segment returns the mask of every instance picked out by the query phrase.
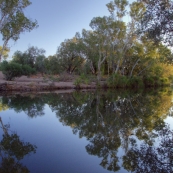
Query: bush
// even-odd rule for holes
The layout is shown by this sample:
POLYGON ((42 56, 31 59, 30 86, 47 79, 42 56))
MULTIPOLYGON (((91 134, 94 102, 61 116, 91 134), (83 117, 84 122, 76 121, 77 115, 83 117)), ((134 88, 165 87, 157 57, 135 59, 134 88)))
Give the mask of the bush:
POLYGON ((145 76, 143 79, 143 81, 146 87, 153 87, 162 86, 166 86, 170 84, 170 79, 166 78, 167 77, 152 76, 145 76))
POLYGON ((74 84, 76 87, 76 88, 80 88, 80 86, 82 82, 81 78, 79 77, 75 79, 74 84))
POLYGON ((11 80, 15 78, 16 77, 17 77, 21 76, 22 72, 22 65, 18 64, 19 63, 11 62, 9 63, 5 61, 5 63, 4 61, 1 65, 1 69, 4 75, 5 75, 5 79, 7 80, 11 80))
POLYGON ((87 86, 90 82, 90 78, 89 80, 88 76, 83 73, 79 76, 79 77, 75 79, 74 84, 77 88, 80 88, 80 86, 83 82, 83 84, 87 84, 87 86))
POLYGON ((109 87, 116 87, 118 83, 118 75, 117 74, 113 74, 108 78, 107 83, 109 87))
POLYGON ((137 76, 132 76, 132 77, 128 79, 128 81, 127 86, 131 88, 142 88, 144 85, 142 78, 137 76))
POLYGON ((87 75, 83 73, 82 73, 79 78, 80 78, 82 83, 87 84, 89 84, 90 81, 88 75, 87 75))
POLYGON ((23 65, 23 66, 20 64, 13 62, 9 62, 5 61, 1 63, 1 68, 2 72, 4 75, 6 80, 12 80, 16 77, 19 77, 23 75, 29 75, 34 73, 35 71, 35 70, 31 68, 31 67, 27 65, 23 65))
POLYGON ((118 88, 125 88, 127 85, 128 80, 126 76, 124 76, 116 74, 112 74, 107 81, 109 87, 112 87, 115 88, 113 87, 118 88))
POLYGON ((141 77, 136 76, 132 76, 130 79, 129 77, 116 74, 112 74, 114 75, 111 75, 107 82, 109 87, 120 88, 142 88, 144 85, 141 77))
POLYGON ((23 65, 22 68, 22 75, 30 76, 31 74, 35 74, 36 72, 37 71, 33 68, 32 68, 28 65, 23 65))

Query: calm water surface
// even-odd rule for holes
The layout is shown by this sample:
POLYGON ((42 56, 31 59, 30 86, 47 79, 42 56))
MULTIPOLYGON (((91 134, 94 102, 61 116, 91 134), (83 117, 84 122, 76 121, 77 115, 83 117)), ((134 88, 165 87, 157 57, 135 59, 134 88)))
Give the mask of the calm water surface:
POLYGON ((14 94, 2 93, 0 97, 0 159, 1 163, 0 168, 0 173, 29 173, 99 173, 116 172, 120 173, 133 172, 148 173, 146 172, 169 173, 173 172, 173 117, 172 89, 167 88, 166 89, 141 91, 136 92, 132 91, 100 91, 80 92, 66 93, 62 94, 52 93, 43 94, 39 93, 35 94, 14 94))

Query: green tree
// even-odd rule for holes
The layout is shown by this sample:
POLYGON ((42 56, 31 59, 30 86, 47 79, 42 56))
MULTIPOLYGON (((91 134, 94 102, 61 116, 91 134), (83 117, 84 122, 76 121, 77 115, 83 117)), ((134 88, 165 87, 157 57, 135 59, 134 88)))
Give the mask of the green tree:
POLYGON ((45 65, 45 59, 46 57, 42 55, 43 56, 39 56, 36 58, 35 65, 34 64, 36 71, 42 73, 42 74, 46 72, 45 65))
POLYGON ((92 19, 90 23, 90 27, 92 28, 94 32, 95 38, 97 42, 96 44, 99 56, 98 55, 97 68, 98 69, 97 78, 98 82, 100 82, 101 74, 101 67, 102 65, 105 61, 107 57, 108 46, 107 42, 108 40, 106 32, 107 27, 107 23, 108 19, 105 15, 104 17, 96 17, 92 19))
POLYGON ((13 54, 12 59, 13 57, 12 62, 13 62, 24 65, 27 64, 27 57, 23 55, 25 54, 20 51, 17 51, 13 54))
POLYGON ((44 57, 44 55, 46 51, 44 49, 32 46, 30 47, 24 52, 24 56, 26 56, 26 61, 27 65, 31 66, 33 69, 35 66, 35 65, 37 57, 44 57))
POLYGON ((97 43, 97 36, 93 31, 89 30, 87 30, 83 29, 82 32, 80 40, 82 45, 82 51, 85 56, 86 60, 85 66, 89 66, 90 72, 95 75, 97 74, 97 68, 98 70, 97 64, 99 57, 99 53, 97 43))
POLYGON ((57 56, 59 60, 61 66, 64 70, 65 71, 70 74, 74 72, 75 70, 81 66, 84 61, 84 58, 81 50, 80 43, 76 37, 74 37, 74 38, 66 40, 63 42, 61 44, 58 48, 57 51, 57 56))
POLYGON ((0 60, 1 60, 3 52, 7 49, 7 45, 10 39, 11 40, 16 41, 18 40, 21 33, 32 30, 38 26, 37 21, 33 21, 26 17, 24 13, 25 8, 29 6, 32 3, 28 0, 16 0, 12 1, 6 0, 1 0, 0 3, 0 32, 2 36, 3 42, 4 42, 2 48, 0 52, 0 60))
POLYGON ((57 55, 52 55, 54 56, 48 56, 48 58, 46 58, 45 57, 44 62, 46 73, 51 74, 58 74, 62 72, 63 72, 64 69, 63 68, 60 63, 59 59, 57 55))
POLYGON ((35 66, 36 63, 37 67, 39 68, 44 64, 43 63, 45 57, 44 53, 45 55, 45 50, 37 47, 32 46, 28 48, 25 52, 17 51, 14 53, 12 61, 13 62, 24 65, 28 65, 32 68, 36 67, 35 66), (39 61, 41 64, 39 65, 39 61), (37 61, 37 65, 36 62, 36 60, 37 61), (38 61, 37 59, 38 57, 38 61), (39 67, 38 66, 39 66, 41 66, 39 67))

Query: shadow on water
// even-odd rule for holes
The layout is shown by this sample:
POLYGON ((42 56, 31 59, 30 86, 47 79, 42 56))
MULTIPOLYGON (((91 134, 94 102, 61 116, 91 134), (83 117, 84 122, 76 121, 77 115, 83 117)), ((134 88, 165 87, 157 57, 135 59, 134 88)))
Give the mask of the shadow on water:
POLYGON ((28 173, 30 172, 26 166, 25 166, 21 163, 20 162, 25 156, 31 153, 36 153, 36 146, 29 143, 30 142, 23 142, 17 134, 10 131, 10 125, 4 125, 1 116, 0 119, 0 124, 3 131, 3 134, 2 139, 0 142, 0 158, 1 162, 0 167, 0 173, 28 173))
MULTIPOLYGON (((148 172, 167 173, 172 172, 173 162, 173 132, 170 128, 164 121, 168 116, 172 116, 172 91, 169 89, 164 89, 160 90, 147 90, 139 92, 131 91, 106 91, 78 92, 59 94, 41 94, 29 96, 16 95, 12 96, 1 96, 1 105, 9 109, 13 109, 17 112, 23 111, 31 118, 44 115, 44 110, 45 104, 49 105, 50 109, 54 112, 61 123, 72 128, 73 133, 79 135, 80 138, 85 137, 89 142, 86 148, 88 154, 97 156, 102 159, 100 165, 105 169, 116 172, 123 168, 131 172, 150 173, 148 172), (118 154, 120 149, 123 150, 122 155, 118 154)), ((28 149, 27 153, 25 152, 21 156, 12 151, 10 156, 20 160, 26 154, 30 152, 35 152, 35 146, 20 143, 21 146, 28 149)), ((4 141, 13 140, 17 140, 19 136, 9 136, 4 134, 3 139, 1 142, 1 147, 4 141)), ((8 148, 3 147, 8 151, 8 148)))

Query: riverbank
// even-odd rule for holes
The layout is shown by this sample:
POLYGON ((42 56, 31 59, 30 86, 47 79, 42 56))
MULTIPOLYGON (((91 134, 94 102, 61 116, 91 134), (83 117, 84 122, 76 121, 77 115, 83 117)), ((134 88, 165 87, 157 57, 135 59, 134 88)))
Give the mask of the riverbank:
POLYGON ((167 80, 161 79, 163 78, 156 80, 146 79, 142 79, 138 77, 134 77, 130 79, 124 76, 115 76, 115 78, 116 79, 103 77, 98 85, 97 81, 96 76, 90 76, 88 79, 88 76, 80 76, 67 74, 55 75, 43 75, 39 74, 30 76, 31 77, 23 76, 16 78, 12 81, 5 81, 4 76, 1 71, 0 73, 0 91, 4 91, 27 92, 38 92, 43 91, 64 90, 74 90, 78 89, 83 90, 94 89, 103 88, 101 89, 114 88, 133 89, 138 88, 136 89, 143 88, 150 88, 165 87, 170 86, 170 84, 167 80))
POLYGON ((31 77, 23 76, 16 78, 12 81, 6 81, 4 78, 4 76, 1 71, 0 73, 0 91, 39 91, 54 90, 79 89, 94 89, 97 87, 96 82, 92 82, 88 84, 80 84, 80 88, 79 86, 74 84, 75 82, 75 78, 69 78, 69 80, 65 81, 57 81, 53 80, 49 77, 44 77, 40 75, 30 76, 31 77))

